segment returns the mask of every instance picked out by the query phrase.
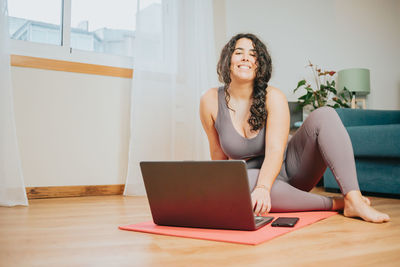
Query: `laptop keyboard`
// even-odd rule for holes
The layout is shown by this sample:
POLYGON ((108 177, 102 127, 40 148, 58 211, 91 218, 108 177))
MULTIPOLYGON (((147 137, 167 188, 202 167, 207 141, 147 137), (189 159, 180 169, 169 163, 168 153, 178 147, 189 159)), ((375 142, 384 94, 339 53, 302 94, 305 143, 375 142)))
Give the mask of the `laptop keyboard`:
POLYGON ((265 219, 263 217, 259 216, 255 216, 255 222, 256 224, 261 222, 265 219))
POLYGON ((257 225, 262 225, 266 224, 270 222, 274 219, 274 217, 266 216, 254 216, 256 226, 257 225))

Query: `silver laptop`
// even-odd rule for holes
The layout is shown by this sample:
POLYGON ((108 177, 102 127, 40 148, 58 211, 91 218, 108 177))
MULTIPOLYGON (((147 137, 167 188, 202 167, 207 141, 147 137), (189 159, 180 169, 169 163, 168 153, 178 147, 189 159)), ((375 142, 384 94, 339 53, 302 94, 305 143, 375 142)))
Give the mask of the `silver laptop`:
POLYGON ((141 170, 154 223, 159 225, 206 228, 244 230, 255 230, 272 221, 273 217, 254 216, 252 205, 245 160, 227 160, 223 161, 150 161, 140 162, 141 170))

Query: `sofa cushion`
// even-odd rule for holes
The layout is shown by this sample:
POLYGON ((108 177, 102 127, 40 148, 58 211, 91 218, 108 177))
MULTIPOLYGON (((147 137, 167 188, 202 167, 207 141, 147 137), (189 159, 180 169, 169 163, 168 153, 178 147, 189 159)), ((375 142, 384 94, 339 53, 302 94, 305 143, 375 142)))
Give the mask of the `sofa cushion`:
POLYGON ((376 110, 358 109, 340 108, 335 110, 341 119, 345 127, 356 126, 375 125, 400 124, 400 110, 376 110))
POLYGON ((385 125, 376 125, 358 126, 346 127, 350 137, 353 145, 354 155, 357 157, 400 157, 400 124, 389 124, 385 125))

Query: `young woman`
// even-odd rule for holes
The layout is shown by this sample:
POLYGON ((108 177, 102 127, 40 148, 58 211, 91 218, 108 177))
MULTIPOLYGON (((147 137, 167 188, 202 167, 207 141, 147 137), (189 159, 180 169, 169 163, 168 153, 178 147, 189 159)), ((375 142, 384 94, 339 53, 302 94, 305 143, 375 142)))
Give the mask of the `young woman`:
POLYGON ((210 152, 212 160, 246 159, 252 200, 255 213, 304 211, 317 210, 342 210, 346 217, 360 217, 366 221, 379 223, 389 221, 389 216, 372 208, 369 200, 361 195, 358 184, 351 141, 340 119, 334 109, 326 107, 320 108, 311 113, 293 137, 288 141, 290 115, 285 95, 278 89, 268 85, 272 69, 271 59, 266 47, 254 34, 237 34, 223 48, 217 68, 220 81, 224 83, 223 87, 210 89, 201 97, 200 110, 201 120, 209 141, 210 152), (310 193, 309 192, 319 181, 327 167, 331 169, 340 187, 344 197, 332 198, 310 193))

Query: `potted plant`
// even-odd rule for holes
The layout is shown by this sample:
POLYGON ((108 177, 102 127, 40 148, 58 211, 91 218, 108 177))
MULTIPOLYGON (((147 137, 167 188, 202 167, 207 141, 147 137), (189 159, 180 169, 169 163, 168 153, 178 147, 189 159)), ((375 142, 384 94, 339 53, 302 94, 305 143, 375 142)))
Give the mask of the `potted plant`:
POLYGON ((309 108, 310 112, 311 111, 318 108, 324 106, 329 106, 335 108, 343 107, 350 108, 352 95, 350 91, 346 87, 342 91, 338 93, 335 88, 335 82, 334 77, 336 73, 335 71, 322 71, 318 66, 314 65, 309 61, 308 67, 312 70, 315 81, 314 88, 311 84, 304 79, 298 82, 297 87, 292 91, 295 92, 300 89, 304 89, 305 93, 298 98, 299 109, 309 108))

